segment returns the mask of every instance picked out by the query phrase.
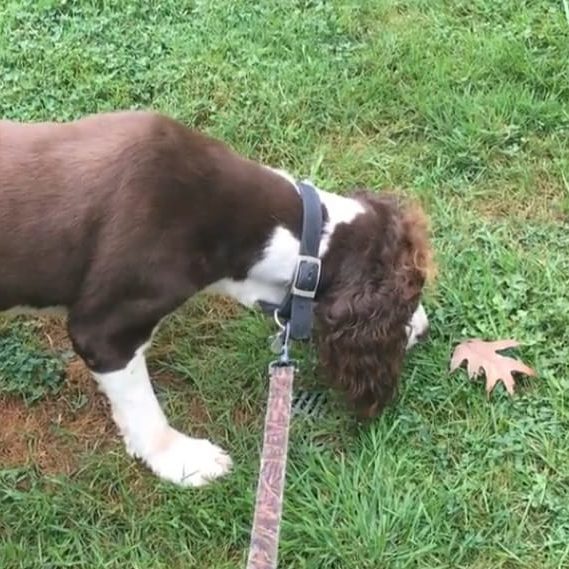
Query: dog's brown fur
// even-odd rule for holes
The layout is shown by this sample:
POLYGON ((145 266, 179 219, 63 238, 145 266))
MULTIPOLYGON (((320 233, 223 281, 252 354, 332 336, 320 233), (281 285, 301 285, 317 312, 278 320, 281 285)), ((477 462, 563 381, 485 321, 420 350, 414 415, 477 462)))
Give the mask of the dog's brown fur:
POLYGON ((190 130, 170 118, 151 113, 126 112, 98 115, 67 124, 20 124, 4 121, 0 123, 0 311, 20 304, 36 307, 63 305, 69 309, 69 326, 75 349, 83 356, 92 370, 107 371, 127 361, 135 348, 148 339, 156 323, 197 291, 224 277, 242 279, 267 242, 276 222, 299 234, 301 222, 300 198, 290 198, 290 187, 284 178, 230 151, 224 144, 190 130))

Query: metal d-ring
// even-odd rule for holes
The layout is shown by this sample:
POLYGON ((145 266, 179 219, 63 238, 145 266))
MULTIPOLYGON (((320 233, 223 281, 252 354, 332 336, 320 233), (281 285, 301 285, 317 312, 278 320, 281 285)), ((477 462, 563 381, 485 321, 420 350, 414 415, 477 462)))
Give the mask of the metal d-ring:
POLYGON ((280 329, 282 331, 284 331, 286 327, 286 325, 282 323, 280 319, 279 318, 279 308, 275 309, 273 314, 274 320, 277 325, 280 329))

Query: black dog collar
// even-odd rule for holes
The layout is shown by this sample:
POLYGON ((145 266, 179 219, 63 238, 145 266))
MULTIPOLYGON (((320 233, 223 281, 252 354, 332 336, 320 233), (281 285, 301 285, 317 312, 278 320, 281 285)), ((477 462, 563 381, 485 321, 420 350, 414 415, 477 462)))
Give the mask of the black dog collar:
POLYGON ((263 302, 259 303, 264 311, 273 313, 283 327, 287 322, 290 327, 290 338, 297 340, 305 340, 310 338, 313 324, 313 308, 321 277, 321 260, 319 256, 319 249, 323 224, 321 203, 317 191, 311 184, 304 182, 298 182, 297 186, 303 203, 303 221, 299 254, 290 288, 280 306, 263 302))

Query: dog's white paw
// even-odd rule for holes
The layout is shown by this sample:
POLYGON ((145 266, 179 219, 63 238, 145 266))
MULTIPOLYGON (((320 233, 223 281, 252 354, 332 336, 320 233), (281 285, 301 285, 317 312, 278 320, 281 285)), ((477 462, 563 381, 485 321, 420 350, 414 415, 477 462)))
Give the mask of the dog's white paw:
POLYGON ((199 487, 206 484, 214 479, 224 475, 230 471, 232 464, 231 457, 220 448, 214 445, 205 439, 193 439, 173 429, 169 429, 168 433, 162 440, 157 450, 145 459, 151 470, 161 478, 185 486, 199 487))

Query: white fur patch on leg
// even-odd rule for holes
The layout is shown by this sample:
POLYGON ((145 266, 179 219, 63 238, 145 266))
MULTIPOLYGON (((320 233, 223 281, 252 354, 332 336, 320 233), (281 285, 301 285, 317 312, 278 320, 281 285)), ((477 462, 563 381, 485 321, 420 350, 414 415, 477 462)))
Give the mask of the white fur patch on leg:
POLYGON ((144 347, 141 347, 124 369, 107 373, 93 373, 101 389, 110 401, 113 417, 125 442, 127 452, 145 462, 155 474, 166 480, 186 486, 200 486, 215 478, 225 474, 231 469, 231 459, 223 450, 203 439, 193 439, 170 427, 152 388, 144 355, 144 347))

